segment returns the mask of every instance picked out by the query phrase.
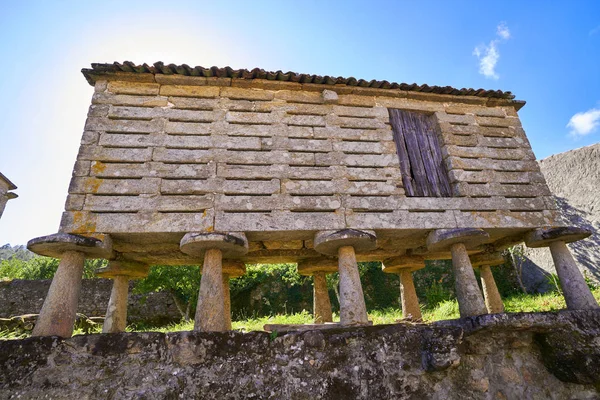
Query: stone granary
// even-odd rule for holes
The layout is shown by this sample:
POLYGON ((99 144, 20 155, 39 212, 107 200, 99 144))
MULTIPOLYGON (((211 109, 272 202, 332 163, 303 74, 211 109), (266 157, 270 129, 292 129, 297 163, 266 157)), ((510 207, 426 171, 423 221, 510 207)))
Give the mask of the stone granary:
POLYGON ((489 266, 498 264, 497 251, 523 241, 534 247, 550 245, 569 309, 598 308, 564 243, 586 237, 587 232, 557 224, 555 206, 516 113, 524 104, 508 92, 465 89, 276 72, 154 64, 141 66, 127 63, 95 64, 81 72, 95 89, 58 234, 31 240, 28 247, 34 252, 62 259, 33 334, 71 336, 84 258, 107 258, 110 264, 100 274, 116 279, 103 331, 113 332, 125 329, 127 280, 146 275, 149 265, 203 265, 195 329, 209 331, 230 330, 228 279, 245 273, 245 263, 297 262, 300 273, 315 276, 315 322, 331 322, 331 309, 324 280, 326 273, 339 272, 341 325, 369 323, 356 261, 383 261, 385 271, 400 275, 405 316, 421 317, 410 271, 424 267, 427 259, 452 259, 461 316, 503 311, 489 266), (472 266, 482 268, 486 300, 479 289, 472 266))
POLYGON ((15 193, 10 191, 18 188, 5 176, 0 172, 0 216, 1 218, 8 200, 13 199, 19 196, 15 193))

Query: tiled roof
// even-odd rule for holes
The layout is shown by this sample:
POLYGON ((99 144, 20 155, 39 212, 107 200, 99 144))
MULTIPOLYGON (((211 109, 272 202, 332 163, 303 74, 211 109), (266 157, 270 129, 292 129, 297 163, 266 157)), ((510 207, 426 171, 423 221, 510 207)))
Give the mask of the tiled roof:
POLYGON ((449 86, 445 87, 402 83, 391 83, 387 81, 367 80, 352 78, 313 75, 278 71, 272 72, 257 68, 251 70, 243 69, 236 70, 230 67, 220 68, 216 67, 206 68, 198 66, 192 67, 185 64, 179 65, 172 64, 166 65, 161 62, 156 62, 151 66, 147 64, 139 65, 127 61, 123 63, 104 64, 92 63, 92 69, 83 68, 82 72, 90 84, 94 84, 97 75, 105 73, 125 72, 142 74, 146 73, 170 75, 179 75, 205 77, 215 77, 245 79, 262 79, 303 83, 334 85, 344 85, 368 88, 393 89, 428 93, 508 99, 514 99, 514 95, 508 91, 463 88, 457 89, 449 86))
POLYGON ((8 178, 1 173, 0 174, 0 180, 5 181, 8 187, 8 190, 13 190, 17 189, 17 186, 12 183, 8 178))

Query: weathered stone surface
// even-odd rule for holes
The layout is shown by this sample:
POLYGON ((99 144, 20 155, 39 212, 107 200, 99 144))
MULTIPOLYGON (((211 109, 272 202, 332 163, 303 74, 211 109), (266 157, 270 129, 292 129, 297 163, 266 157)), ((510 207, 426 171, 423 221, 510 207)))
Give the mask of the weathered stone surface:
MULTIPOLYGON (((11 281, 0 282, 0 318, 6 318, 29 314, 37 314, 41 308, 48 291, 51 280, 13 280, 11 281)), ((178 311, 171 295, 165 292, 157 292, 143 295, 137 294, 130 294, 128 301, 128 322, 133 323, 143 322, 149 324, 159 324, 179 321, 181 315, 178 311)), ((112 280, 108 279, 83 279, 81 292, 76 313, 91 317, 104 317, 111 293, 112 280)), ((131 281, 129 291, 134 287, 131 281)))
POLYGON ((596 312, 562 312, 554 313, 488 315, 427 325, 401 324, 290 333, 270 339, 268 333, 205 333, 201 332, 155 333, 132 333, 80 336, 65 340, 50 337, 0 342, 0 398, 18 397, 31 398, 47 397, 70 399, 115 397, 123 399, 144 397, 150 399, 172 397, 217 399, 226 398, 297 398, 326 399, 350 398, 365 399, 403 398, 416 399, 514 398, 593 399, 600 395, 597 389, 600 360, 600 350, 595 339, 600 331, 600 314, 596 312))

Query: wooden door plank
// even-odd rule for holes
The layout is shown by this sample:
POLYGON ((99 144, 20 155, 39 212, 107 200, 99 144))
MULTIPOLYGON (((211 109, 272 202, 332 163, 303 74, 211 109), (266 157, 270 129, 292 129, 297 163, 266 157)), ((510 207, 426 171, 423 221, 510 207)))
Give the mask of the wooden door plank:
POLYGON ((413 178, 411 172, 411 166, 406 145, 404 134, 402 127, 402 117, 399 109, 389 109, 390 121, 392 125, 393 135, 397 150, 402 178, 403 183, 406 194, 411 197, 416 196, 416 193, 413 182, 413 178))

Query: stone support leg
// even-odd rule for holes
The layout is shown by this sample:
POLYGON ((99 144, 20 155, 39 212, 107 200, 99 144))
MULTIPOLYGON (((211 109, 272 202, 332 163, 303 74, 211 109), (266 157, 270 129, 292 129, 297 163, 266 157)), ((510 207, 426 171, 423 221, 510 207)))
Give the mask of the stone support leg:
POLYGON ((451 246, 452 261, 455 280, 455 285, 456 293, 459 305, 460 316, 463 317, 486 314, 487 312, 481 291, 479 289, 475 275, 465 245, 461 243, 456 243, 451 246))
POLYGON ((566 244, 560 240, 549 244, 549 246, 568 310, 577 310, 596 309, 600 308, 586 283, 584 278, 579 270, 573 257, 566 244))
POLYGON ((72 336, 81 287, 85 257, 83 253, 72 251, 62 254, 60 263, 43 304, 42 309, 32 333, 32 336, 59 336, 65 338, 72 336))
POLYGON ((110 298, 107 309, 102 331, 104 333, 113 333, 124 332, 126 328, 129 281, 128 276, 118 275, 113 278, 113 285, 110 298))
POLYGON ((367 323, 368 319, 365 302, 358 269, 354 248, 350 246, 343 246, 338 249, 339 265, 340 317, 341 324, 354 324, 367 323))
POLYGON ((314 272, 313 277, 314 281, 313 285, 314 291, 314 324, 329 322, 332 322, 332 310, 326 280, 326 276, 325 272, 314 272))
POLYGON ((485 303, 488 312, 493 314, 498 313, 504 313, 504 306, 501 298, 494 278, 491 270, 490 266, 486 265, 480 265, 480 273, 485 303))
POLYGON ((222 252, 218 249, 207 249, 205 254, 197 307, 195 318, 194 330, 201 331, 226 331, 227 327, 225 313, 225 303, 222 270, 222 252))
POLYGON ((230 278, 229 274, 223 274, 222 277, 223 286, 224 300, 224 312, 226 329, 231 331, 232 327, 231 310, 230 289, 229 282, 230 278))
POLYGON ((412 273, 409 269, 400 272, 400 288, 403 318, 409 318, 413 320, 421 320, 422 316, 413 280, 412 273))

